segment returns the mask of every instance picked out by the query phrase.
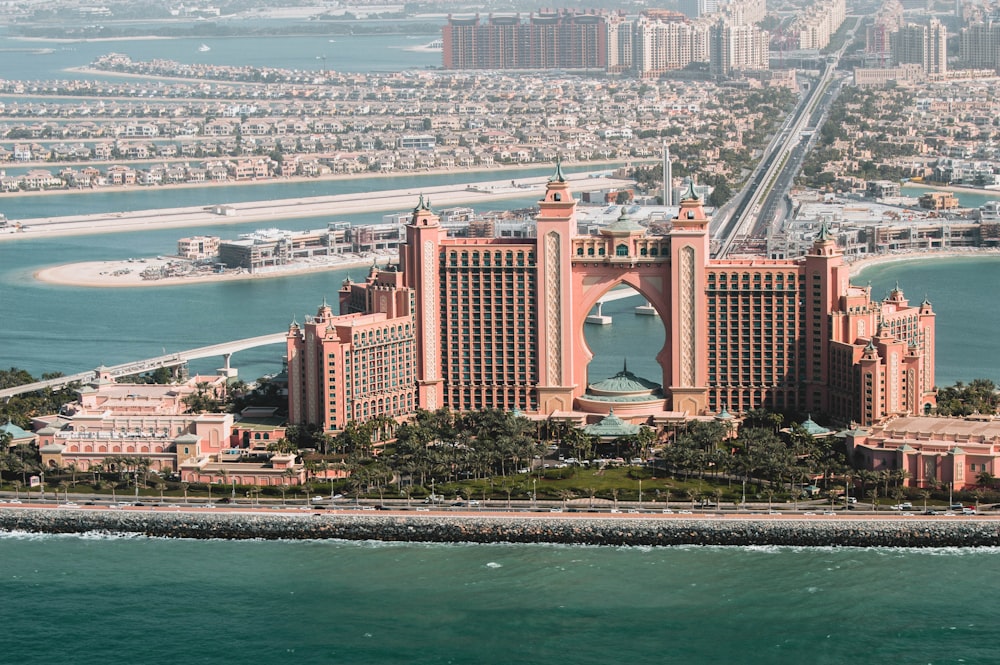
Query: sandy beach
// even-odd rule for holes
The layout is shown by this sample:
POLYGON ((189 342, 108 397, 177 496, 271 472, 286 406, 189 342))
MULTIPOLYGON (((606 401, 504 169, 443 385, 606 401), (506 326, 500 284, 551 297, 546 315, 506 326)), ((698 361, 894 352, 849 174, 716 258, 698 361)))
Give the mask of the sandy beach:
POLYGON ((203 272, 195 274, 151 280, 142 278, 142 272, 149 268, 159 268, 178 259, 170 257, 162 257, 115 261, 85 262, 61 265, 43 269, 34 273, 34 278, 45 283, 93 288, 114 288, 171 286, 226 281, 263 279, 292 276, 305 273, 356 268, 368 270, 373 264, 383 266, 398 261, 396 254, 378 254, 380 255, 331 257, 329 261, 318 260, 279 267, 266 272, 251 273, 244 271, 229 271, 225 273, 203 272))
POLYGON ((987 257, 1000 258, 1000 249, 992 248, 969 248, 965 249, 955 249, 922 251, 896 252, 888 254, 874 255, 854 261, 850 263, 850 277, 858 277, 865 269, 877 264, 896 263, 906 261, 919 261, 955 258, 976 258, 987 257))
MULTIPOLYGON (((15 220, 11 220, 6 233, 0 233, 0 240, 109 233, 141 230, 271 222, 279 220, 326 216, 345 216, 356 213, 378 211, 407 211, 417 205, 421 196, 436 208, 535 196, 541 197, 548 177, 543 176, 468 185, 457 184, 389 191, 369 191, 341 195, 221 204, 217 206, 202 206, 15 220), (20 231, 12 229, 14 223, 20 224, 20 231)), ((585 173, 568 176, 569 181, 586 182, 588 190, 619 186, 622 181, 603 178, 589 178, 585 173)))
POLYGON ((983 188, 958 185, 942 185, 933 183, 929 183, 908 181, 903 184, 903 188, 910 187, 918 187, 936 191, 961 192, 972 194, 979 194, 985 196, 996 198, 1000 198, 1000 188, 983 188))

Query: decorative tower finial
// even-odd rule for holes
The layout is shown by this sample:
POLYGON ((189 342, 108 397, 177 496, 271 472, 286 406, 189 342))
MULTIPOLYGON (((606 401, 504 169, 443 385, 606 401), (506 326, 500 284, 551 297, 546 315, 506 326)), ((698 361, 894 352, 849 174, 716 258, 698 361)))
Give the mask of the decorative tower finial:
POLYGON ((690 200, 699 200, 700 198, 696 192, 694 186, 694 179, 690 178, 688 181, 688 186, 684 193, 681 196, 681 201, 690 200))
POLYGON ((822 242, 831 241, 833 240, 833 236, 825 219, 821 224, 820 230, 816 237, 816 240, 822 242))
POLYGON ((415 215, 417 212, 429 210, 429 200, 425 200, 424 196, 421 192, 418 203, 414 209, 415 215))
POLYGON ((556 169, 554 174, 550 181, 565 182, 566 180, 562 171, 561 164, 561 155, 556 157, 556 169))

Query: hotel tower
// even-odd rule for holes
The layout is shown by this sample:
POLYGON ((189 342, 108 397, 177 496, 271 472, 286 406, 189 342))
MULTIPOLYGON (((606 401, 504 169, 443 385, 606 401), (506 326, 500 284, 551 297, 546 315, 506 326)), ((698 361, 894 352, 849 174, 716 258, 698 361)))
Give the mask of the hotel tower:
POLYGON ((423 197, 412 213, 398 267, 373 271, 364 282, 344 282, 337 317, 325 303, 303 326, 292 324, 287 341, 291 422, 316 424, 332 430, 379 415, 402 416, 416 408, 465 410, 496 408, 583 421, 610 412, 634 422, 662 423, 676 418, 758 408, 810 412, 867 426, 895 415, 922 414, 934 404, 934 314, 929 302, 911 306, 898 286, 885 301, 872 301, 870 287, 851 286, 843 255, 825 227, 806 256, 789 261, 758 258, 715 260, 709 256, 709 220, 692 188, 680 197, 678 214, 665 234, 654 235, 624 213, 594 236, 578 234, 574 194, 558 166, 541 199, 534 238, 450 238, 423 197), (587 369, 592 356, 584 336, 585 320, 600 298, 621 285, 631 286, 648 301, 664 325, 665 343, 655 358, 662 372, 655 383, 624 371, 612 381, 588 386, 587 369))

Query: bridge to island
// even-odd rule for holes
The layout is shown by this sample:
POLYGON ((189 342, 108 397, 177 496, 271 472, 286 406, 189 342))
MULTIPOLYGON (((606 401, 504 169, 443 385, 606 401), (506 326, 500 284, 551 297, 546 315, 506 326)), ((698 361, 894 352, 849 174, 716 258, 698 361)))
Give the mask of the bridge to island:
MULTIPOLYGON (((216 344, 159 356, 147 359, 124 363, 99 369, 108 372, 112 377, 118 377, 139 374, 166 367, 176 367, 185 365, 188 361, 217 356, 221 356, 225 362, 222 371, 229 373, 231 356, 236 352, 258 347, 283 343, 289 333, 285 332, 276 333, 216 344)), ((47 389, 60 388, 75 382, 86 383, 98 377, 98 369, 92 370, 0 390, 0 399, 5 401, 16 395, 47 389)))
MULTIPOLYGON (((76 382, 85 383, 97 378, 99 371, 107 372, 114 378, 145 373, 161 368, 180 367, 193 360, 218 356, 222 357, 224 364, 220 371, 229 374, 231 370, 230 361, 234 353, 253 348, 283 343, 288 335, 287 331, 264 335, 221 343, 129 362, 31 383, 0 390, 0 400, 6 401, 14 396, 46 389, 60 388, 76 382)), ((596 316, 600 316, 600 305, 607 302, 640 295, 631 288, 619 288, 608 292, 597 304, 598 312, 596 316)), ((611 324, 611 317, 603 316, 602 324, 611 324)))

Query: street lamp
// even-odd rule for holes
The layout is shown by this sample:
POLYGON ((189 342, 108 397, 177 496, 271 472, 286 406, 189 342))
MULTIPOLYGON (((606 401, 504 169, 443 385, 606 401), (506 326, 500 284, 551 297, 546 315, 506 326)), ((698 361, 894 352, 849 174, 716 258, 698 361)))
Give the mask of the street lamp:
POLYGON ((537 505, 536 479, 534 477, 532 480, 533 491, 532 494, 532 502, 534 506, 538 506, 537 505))

